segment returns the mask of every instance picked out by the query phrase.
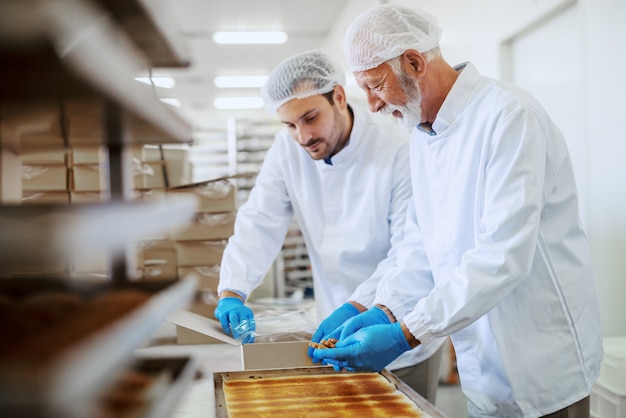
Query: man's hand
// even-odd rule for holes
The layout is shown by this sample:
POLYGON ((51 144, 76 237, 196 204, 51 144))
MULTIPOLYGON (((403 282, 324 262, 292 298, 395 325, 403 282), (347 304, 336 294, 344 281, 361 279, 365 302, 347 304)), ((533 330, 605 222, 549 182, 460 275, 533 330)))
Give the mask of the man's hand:
POLYGON ((368 310, 358 315, 346 322, 343 326, 339 336, 334 336, 336 339, 341 340, 346 338, 363 328, 374 325, 384 325, 392 323, 388 316, 381 308, 373 307, 368 310))
POLYGON ((250 343, 254 342, 254 332, 256 328, 253 311, 242 303, 244 302, 237 297, 224 297, 218 301, 214 314, 219 321, 225 333, 245 343, 250 343))
POLYGON ((338 371, 343 368, 353 371, 380 371, 403 353, 411 348, 405 337, 400 322, 391 324, 373 325, 360 329, 346 338, 336 343, 336 348, 314 349, 313 354, 314 361, 321 361, 325 364, 330 364, 338 371))
MULTIPOLYGON (((345 303, 328 316, 320 325, 312 337, 311 341, 318 343, 322 340, 326 340, 330 334, 343 324, 347 320, 358 315, 360 311, 355 306, 350 303, 345 303)), ((309 357, 312 357, 313 348, 309 346, 308 353, 309 357)))

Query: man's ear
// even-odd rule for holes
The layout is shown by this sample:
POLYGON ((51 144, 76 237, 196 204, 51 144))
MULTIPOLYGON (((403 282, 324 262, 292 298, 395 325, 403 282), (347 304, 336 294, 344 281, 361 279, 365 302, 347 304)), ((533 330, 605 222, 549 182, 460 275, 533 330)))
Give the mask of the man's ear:
POLYGON ((423 54, 413 49, 408 49, 402 54, 401 58, 406 70, 411 74, 417 77, 421 77, 425 73, 426 69, 426 60, 423 54))
POLYGON ((347 100, 344 88, 340 85, 338 84, 334 86, 333 95, 333 101, 339 106, 343 109, 343 108, 347 107, 347 100))

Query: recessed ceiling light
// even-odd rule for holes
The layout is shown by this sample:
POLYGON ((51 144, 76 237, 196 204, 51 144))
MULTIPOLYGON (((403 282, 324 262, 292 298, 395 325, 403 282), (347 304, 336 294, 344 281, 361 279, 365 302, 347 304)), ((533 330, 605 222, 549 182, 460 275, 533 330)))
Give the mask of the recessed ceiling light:
POLYGON ((215 108, 220 109, 257 109, 263 107, 263 101, 261 97, 255 96, 250 97, 219 97, 215 99, 213 103, 215 108))
POLYGON ((224 31, 222 32, 215 32, 213 35, 213 40, 219 44, 281 44, 287 42, 287 33, 280 31, 224 31))
POLYGON ((248 76, 218 76, 214 79, 214 83, 216 87, 223 88, 257 88, 262 86, 267 80, 269 76, 255 75, 250 75, 248 76))
POLYGON ((175 81, 172 77, 158 76, 151 77, 135 77, 135 80, 149 85, 153 85, 157 87, 166 88, 173 88, 175 85, 175 81))

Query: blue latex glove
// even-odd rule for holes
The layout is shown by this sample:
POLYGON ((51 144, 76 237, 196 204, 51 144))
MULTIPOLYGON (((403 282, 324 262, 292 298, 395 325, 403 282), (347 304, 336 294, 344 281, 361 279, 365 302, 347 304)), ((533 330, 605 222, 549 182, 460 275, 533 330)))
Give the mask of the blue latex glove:
POLYGON ((332 365, 337 372, 343 368, 353 371, 380 371, 403 353, 411 349, 402 331, 400 322, 390 324, 369 326, 359 330, 345 339, 336 343, 336 348, 315 349, 313 353, 313 359, 332 365))
POLYGON ((245 343, 250 343, 254 342, 254 332, 256 328, 253 312, 249 307, 245 306, 239 298, 235 297, 226 297, 219 300, 216 308, 214 312, 215 316, 220 322, 223 329, 226 334, 245 343))
MULTIPOLYGON (((359 310, 350 303, 344 303, 344 304, 331 313, 320 325, 312 337, 311 341, 318 343, 322 340, 327 338, 332 332, 343 324, 347 320, 358 315, 359 315, 359 310)), ((309 346, 308 353, 309 357, 312 357, 313 348, 309 346)))
POLYGON ((344 324, 334 330, 333 332, 326 336, 326 340, 330 338, 337 340, 341 340, 346 338, 360 329, 368 326, 382 324, 390 324, 390 320, 384 311, 377 307, 372 307, 367 311, 363 312, 344 322, 344 324))
POLYGON ((339 340, 344 339, 358 331, 359 329, 374 325, 382 324, 383 325, 392 323, 386 313, 381 309, 377 307, 373 307, 368 310, 358 315, 344 323, 339 337, 334 337, 339 340))

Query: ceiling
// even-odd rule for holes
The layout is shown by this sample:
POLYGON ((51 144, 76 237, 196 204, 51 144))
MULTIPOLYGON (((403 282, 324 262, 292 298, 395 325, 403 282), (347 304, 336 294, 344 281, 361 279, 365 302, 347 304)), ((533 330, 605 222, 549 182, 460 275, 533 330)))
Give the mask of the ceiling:
POLYGON ((190 65, 186 68, 164 68, 154 69, 152 75, 171 76, 175 79, 175 86, 169 89, 157 88, 157 95, 162 98, 178 98, 181 104, 178 111, 198 129, 208 131, 215 129, 224 129, 226 120, 230 117, 245 119, 268 118, 264 109, 241 111, 216 110, 213 106, 215 96, 258 96, 259 88, 237 89, 219 89, 214 86, 214 78, 219 75, 267 75, 277 64, 291 55, 308 49, 320 47, 331 32, 336 20, 350 1, 344 0, 261 0, 231 0, 225 1, 203 0, 168 0, 173 12, 173 17, 182 34, 190 59, 190 65), (212 38, 213 33, 220 30, 282 30, 288 33, 288 41, 281 45, 217 45, 212 38))

